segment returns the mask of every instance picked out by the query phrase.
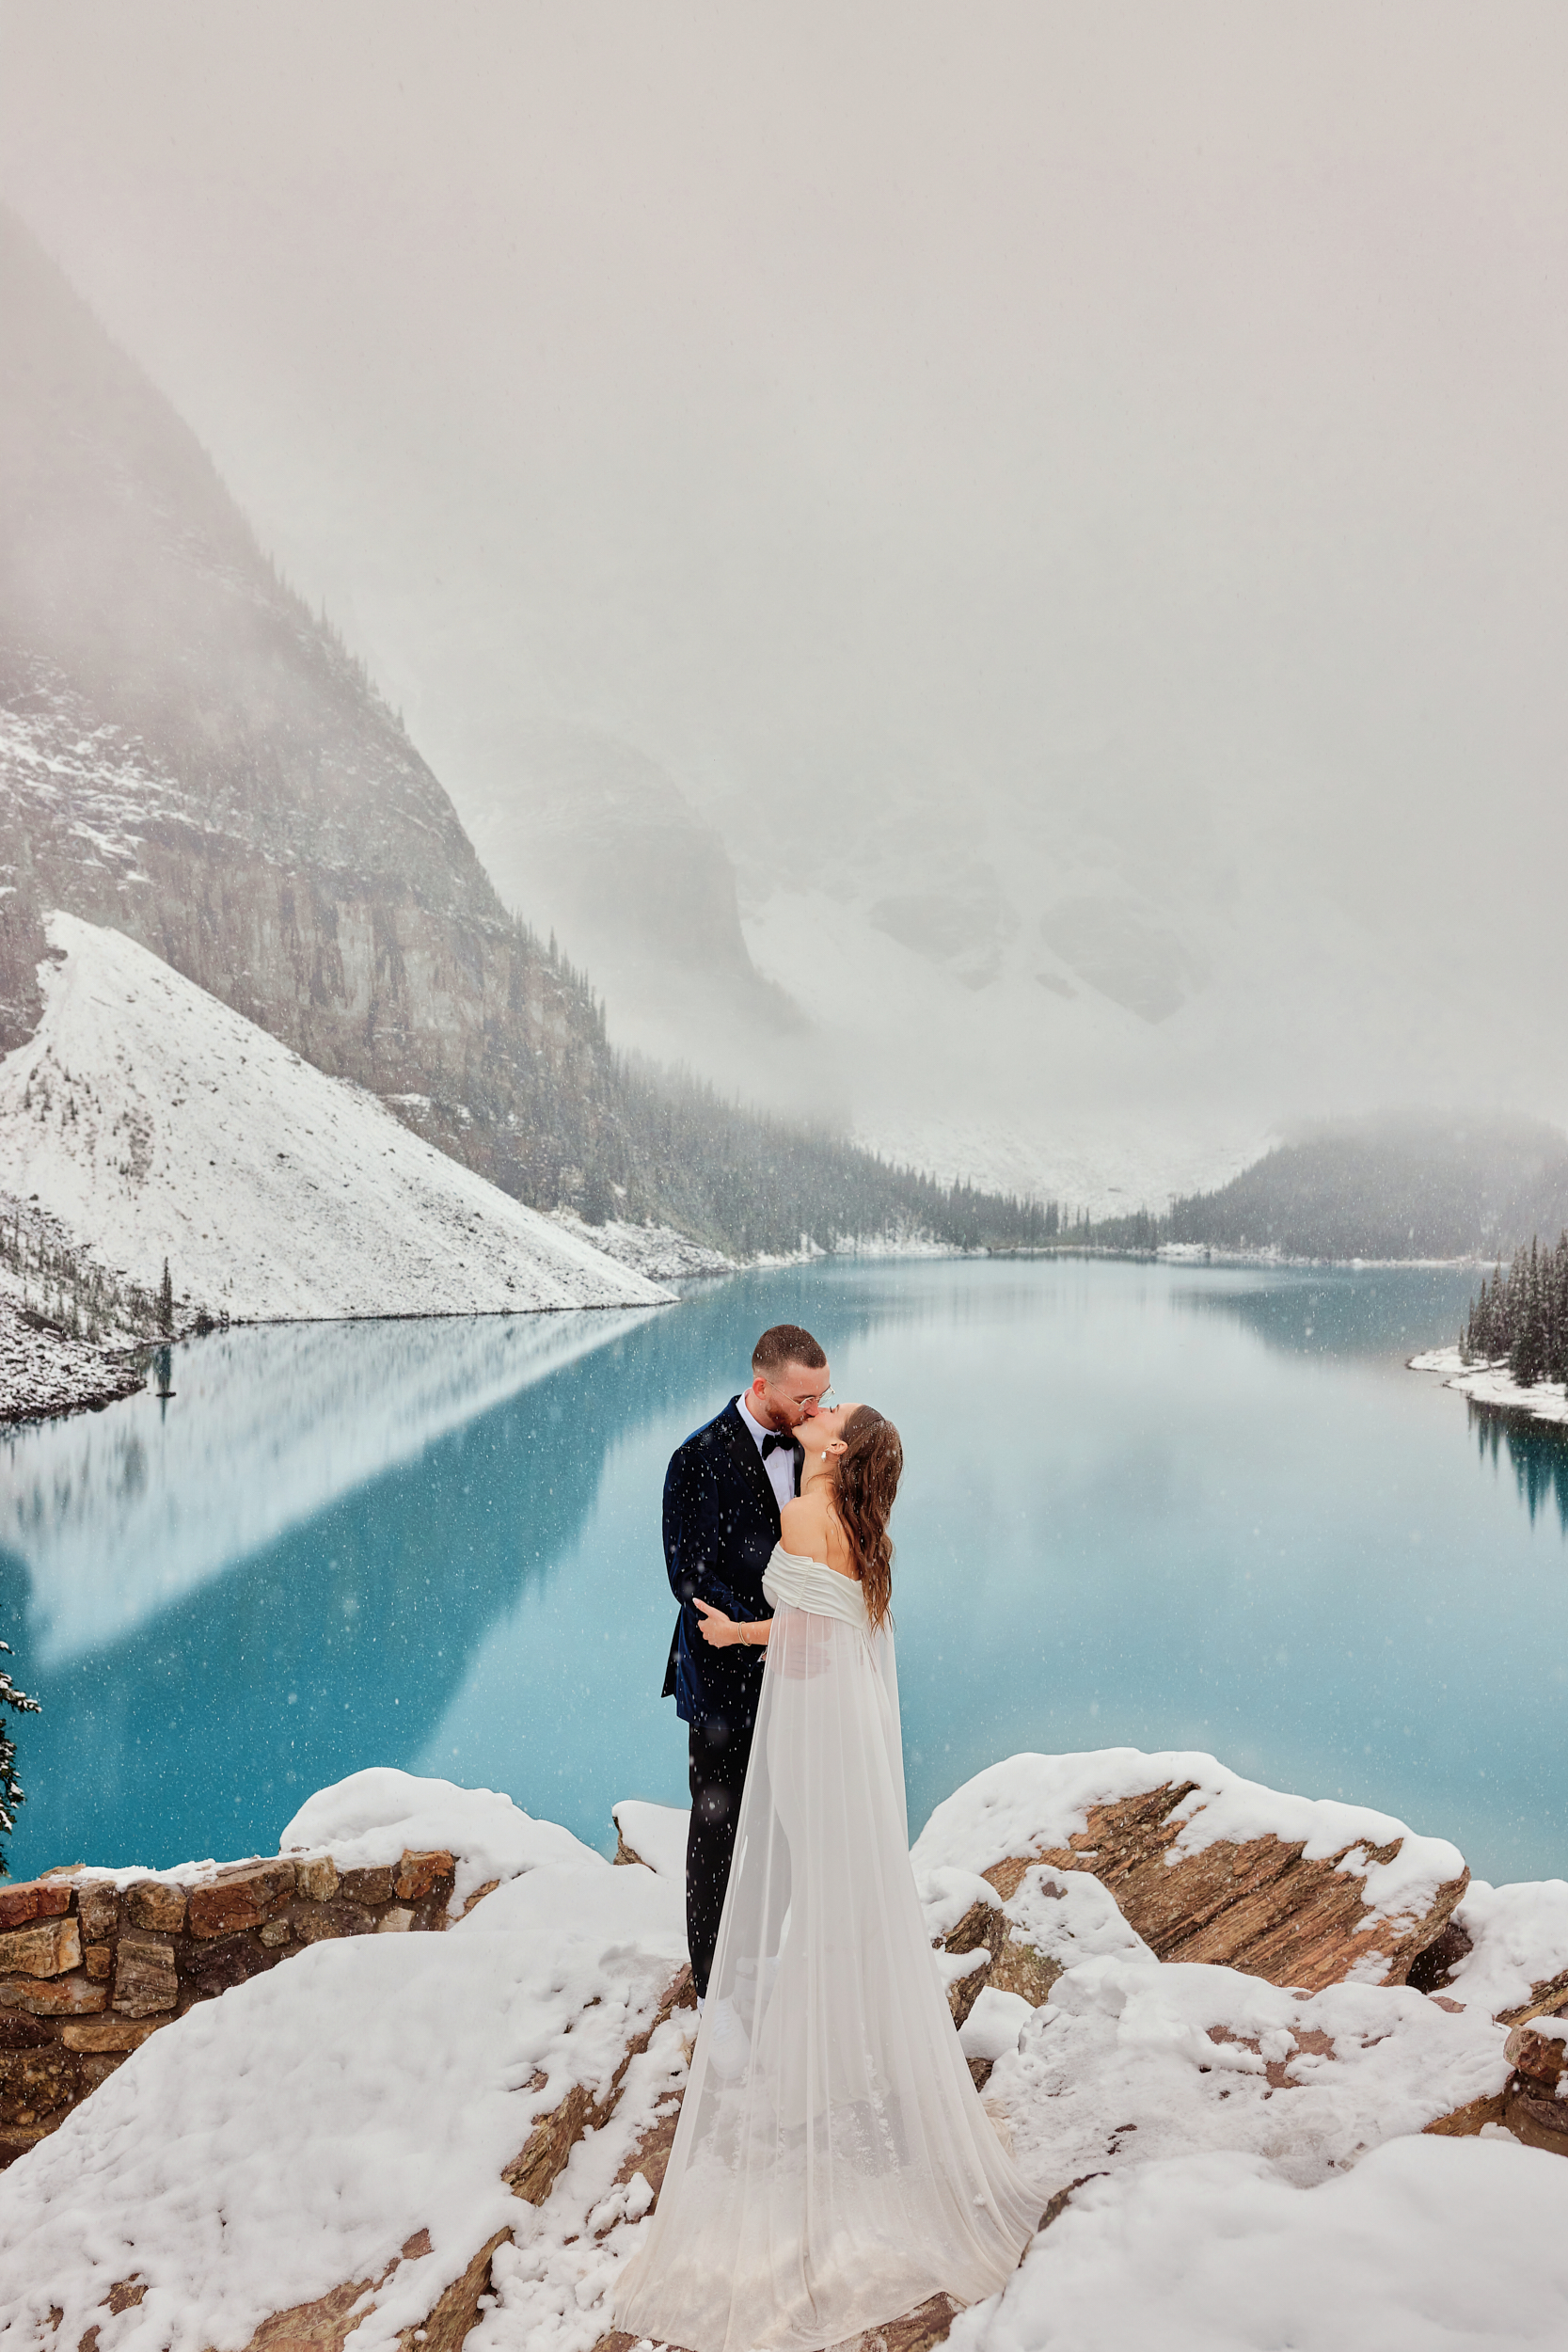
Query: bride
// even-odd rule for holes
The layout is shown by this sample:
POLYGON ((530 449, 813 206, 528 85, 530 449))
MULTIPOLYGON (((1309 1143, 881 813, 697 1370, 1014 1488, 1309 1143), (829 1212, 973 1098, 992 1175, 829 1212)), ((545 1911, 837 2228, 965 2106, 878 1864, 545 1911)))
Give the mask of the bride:
POLYGON ((1000 2142, 970 2079, 922 1919, 911 1867, 889 1599, 893 1549, 886 1529, 903 1463, 897 1430, 871 1406, 845 1406, 803 1422, 793 1433, 805 1451, 800 1495, 783 1511, 782 1536, 763 1581, 772 1620, 742 1625, 700 1603, 709 1642, 767 1641, 768 1654, 715 1961, 672 2154, 649 2233, 616 2298, 615 2327, 695 2352, 816 2352, 904 2314, 941 2291, 969 2304, 1004 2286, 1037 2223, 1038 2206, 1000 2142))

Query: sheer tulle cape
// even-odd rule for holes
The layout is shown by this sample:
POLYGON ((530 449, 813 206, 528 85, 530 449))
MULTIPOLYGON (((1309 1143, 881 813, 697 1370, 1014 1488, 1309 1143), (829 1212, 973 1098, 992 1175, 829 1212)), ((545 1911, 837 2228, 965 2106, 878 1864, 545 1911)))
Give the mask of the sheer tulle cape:
POLYGON ((764 1582, 775 1613, 719 1944, 681 2117, 649 2234, 616 2299, 617 2327, 696 2352, 815 2352, 901 2315, 940 2291, 972 2303, 1004 2285, 1038 2220, 1038 2208, 983 2110, 963 2058, 918 1906, 909 1852, 892 1629, 870 1630, 860 1585, 779 1548, 764 1582))

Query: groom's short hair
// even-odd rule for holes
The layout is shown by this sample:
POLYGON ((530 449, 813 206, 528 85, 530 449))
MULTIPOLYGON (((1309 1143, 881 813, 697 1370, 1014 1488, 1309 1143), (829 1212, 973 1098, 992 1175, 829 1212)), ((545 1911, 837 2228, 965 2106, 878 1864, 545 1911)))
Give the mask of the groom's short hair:
POLYGON ((783 1324, 770 1327, 762 1334, 753 1350, 752 1360, 753 1373, 772 1375, 793 1361, 810 1370, 823 1369, 828 1361, 825 1353, 817 1341, 802 1327, 792 1324, 783 1324))

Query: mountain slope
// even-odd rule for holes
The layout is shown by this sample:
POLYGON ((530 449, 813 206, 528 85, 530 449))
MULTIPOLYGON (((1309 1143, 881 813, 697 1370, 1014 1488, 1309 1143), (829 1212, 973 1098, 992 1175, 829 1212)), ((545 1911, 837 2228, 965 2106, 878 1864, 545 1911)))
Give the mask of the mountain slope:
POLYGON ((427 1095, 441 1142, 522 1197, 554 1201, 565 1167, 581 1167, 606 1110, 609 1065, 588 994, 564 978, 500 907, 442 788, 338 643, 277 579, 193 436, 106 336, 15 221, 0 213, 0 513, 1 818, 21 906, 11 909, 0 990, 13 1043, 38 1008, 28 971, 40 951, 37 917, 55 905, 122 930, 319 1065, 382 1092, 427 1095))
POLYGON ((1225 1249, 1273 1250, 1291 1257, 1389 1259, 1506 1255, 1536 1234, 1552 1239, 1568 1222, 1568 1136, 1543 1122, 1501 1116, 1465 1119, 1440 1112, 1406 1112, 1323 1127, 1277 1147, 1222 1188, 1174 1200, 1164 1213, 1095 1224, 1093 1240, 1112 1246, 1199 1245, 1225 1249))
POLYGON ((35 1036, 0 1064, 0 1188, 42 1199, 115 1269, 153 1289, 166 1256, 179 1295, 235 1318, 472 1313, 550 1308, 654 1305, 669 1295, 411 1134, 364 1089, 327 1076, 122 935, 56 913, 46 927, 58 961, 44 969, 44 1013, 35 1036))
MULTIPOLYGON (((946 1199, 825 1133, 762 1120, 611 1052, 588 983, 502 907, 437 780, 333 633, 279 581, 191 433, 102 329, 19 224, 0 210, 0 1047, 30 1038, 40 1017, 44 916, 56 908, 123 933, 319 1068, 373 1091, 427 1139, 530 1205, 672 1225, 697 1240, 744 1254, 889 1230, 963 1241, 1026 1235, 1015 1203, 946 1199)), ((722 874, 705 873, 674 924, 711 923, 736 983, 767 1009, 777 1002, 751 972, 722 874)), ((658 887, 646 852, 622 844, 616 888, 658 887)), ((677 867, 700 828, 657 834, 677 867)))

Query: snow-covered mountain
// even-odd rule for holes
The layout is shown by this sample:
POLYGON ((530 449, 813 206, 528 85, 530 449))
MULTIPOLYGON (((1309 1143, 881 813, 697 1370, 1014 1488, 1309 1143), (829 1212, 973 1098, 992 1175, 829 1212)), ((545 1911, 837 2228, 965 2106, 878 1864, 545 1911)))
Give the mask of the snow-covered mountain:
MULTIPOLYGON (((1568 1059, 1546 1009, 1540 925, 1527 925, 1516 961, 1449 953, 1465 919, 1453 895, 1415 866, 1395 893, 1349 856, 1336 877, 1326 850, 1191 784, 1166 807, 1069 789, 1069 775, 905 807, 893 823, 853 787, 802 800, 796 828, 767 823, 752 801, 704 785, 700 773, 682 778, 694 823, 705 818, 733 861, 743 938, 753 968, 802 1008, 809 1028, 689 1023, 681 1009, 690 978, 659 977, 651 941, 640 991, 610 994, 610 1038, 673 1059, 784 1109, 843 1118, 863 1145, 948 1178, 1053 1199, 1103 1216, 1224 1184, 1302 1126, 1413 1105, 1449 1106, 1471 1117, 1568 1117, 1568 1059)), ((506 887, 507 853, 499 843, 495 871, 506 887)))
MULTIPOLYGON (((281 580, 190 429, 100 326, 13 216, 0 210, 0 1052, 30 1039, 40 1015, 44 915, 54 908, 125 934, 321 1070, 367 1087, 420 1136, 526 1203, 626 1228, 614 1246, 644 1258, 650 1225, 741 1257, 893 1231, 968 1237, 974 1213, 948 1214, 925 1186, 848 1148, 821 1114, 843 1106, 800 1009, 753 968, 740 928, 733 868, 719 834, 651 761, 582 729, 534 750, 536 791, 501 808, 484 844, 504 865, 499 892, 440 782, 341 637, 281 580), (610 985, 624 1019, 617 1044, 660 1043, 673 1064, 719 1077, 707 1047, 727 1041, 739 1104, 719 1104, 677 1075, 630 1067, 608 1041, 599 991, 610 985), (792 1055, 811 1124, 785 1133, 748 1110, 792 1055), (544 948, 541 934, 571 917, 571 963, 544 948)), ((991 1233, 1017 1226, 1008 1204, 981 1204, 991 1233)), ((788 810, 757 811, 786 847, 788 810)))
POLYGON ((43 1014, 35 1035, 0 1062, 0 1189, 41 1199, 108 1265, 152 1290, 167 1258, 178 1296, 236 1319, 501 1312, 532 1309, 657 1305, 669 1294, 412 1134, 371 1093, 323 1073, 124 935, 56 912, 46 926, 56 961, 42 967, 43 1014))

